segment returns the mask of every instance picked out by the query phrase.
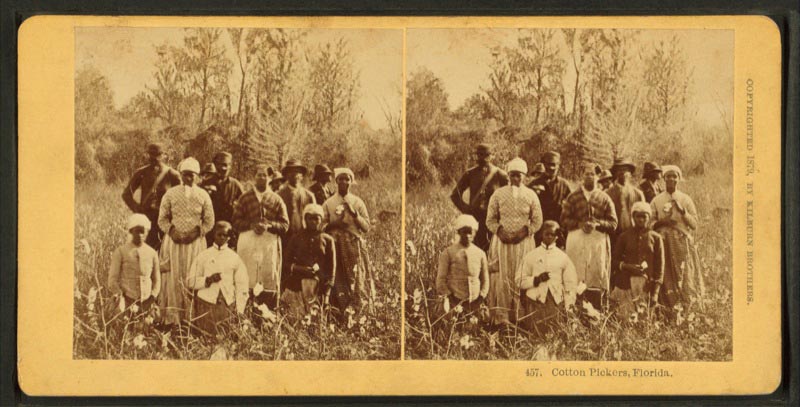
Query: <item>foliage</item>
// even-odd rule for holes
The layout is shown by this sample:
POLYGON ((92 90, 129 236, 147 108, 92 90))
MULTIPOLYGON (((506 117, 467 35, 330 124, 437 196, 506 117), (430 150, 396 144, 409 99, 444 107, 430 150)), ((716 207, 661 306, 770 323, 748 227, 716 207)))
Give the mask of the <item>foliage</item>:
POLYGON ((594 323, 574 315, 560 317, 555 333, 539 338, 518 330, 492 332, 474 319, 451 313, 442 318, 434 285, 439 253, 454 239, 450 223, 458 213, 448 199, 449 188, 435 185, 407 193, 405 319, 405 357, 409 359, 491 359, 552 360, 620 360, 729 361, 732 357, 732 220, 729 215, 732 201, 732 173, 718 170, 699 177, 691 177, 681 184, 683 190, 692 196, 700 212, 700 228, 694 235, 700 256, 704 261, 703 273, 707 295, 703 300, 704 310, 680 310, 672 323, 641 308, 635 315, 604 315, 594 323))
POLYGON ((296 322, 279 314, 275 322, 259 321, 260 316, 252 315, 237 319, 230 334, 211 343, 193 335, 163 333, 153 327, 154 315, 137 311, 123 313, 115 312, 106 288, 107 274, 112 251, 124 242, 125 234, 123 226, 129 213, 118 197, 123 185, 76 184, 73 356, 77 359, 205 359, 222 357, 241 360, 303 359, 398 359, 400 351, 399 335, 400 329, 400 173, 389 174, 375 174, 368 180, 359 180, 353 191, 364 199, 372 218, 373 229, 368 235, 367 246, 375 276, 376 291, 375 312, 349 313, 345 321, 339 324, 322 311, 296 322))

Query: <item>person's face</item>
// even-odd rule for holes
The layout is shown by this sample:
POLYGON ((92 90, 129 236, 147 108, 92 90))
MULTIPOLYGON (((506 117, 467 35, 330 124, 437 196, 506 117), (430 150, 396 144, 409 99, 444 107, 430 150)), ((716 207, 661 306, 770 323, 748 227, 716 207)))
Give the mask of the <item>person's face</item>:
POLYGON ((558 172, 560 164, 560 160, 553 158, 547 158, 543 163, 545 167, 545 173, 551 178, 555 176, 558 172))
POLYGON ((593 189, 596 184, 597 176, 593 168, 587 166, 583 171, 583 186, 587 189, 593 189))
POLYGON ((306 225, 306 229, 311 231, 315 231, 319 230, 319 228, 322 222, 322 217, 316 214, 306 214, 304 218, 306 225))
POLYGON ((326 184, 331 182, 333 178, 332 174, 325 173, 327 174, 322 174, 319 179, 322 184, 326 184))
POLYGON ((196 175, 194 172, 190 171, 182 171, 181 174, 181 178, 184 184, 190 186, 194 184, 196 175))
POLYGON ((213 161, 216 167, 218 175, 221 179, 225 179, 228 177, 232 160, 230 157, 226 157, 222 158, 218 158, 213 161))
POLYGON ((149 152, 148 155, 148 159, 150 164, 153 165, 160 164, 162 163, 164 159, 164 155, 163 153, 159 153, 149 152))
POLYGON ((555 230, 551 227, 547 227, 543 229, 542 230, 542 241, 545 245, 549 246, 553 244, 557 238, 557 234, 555 230))
POLYGON ((269 177, 267 173, 266 169, 260 168, 256 171, 255 178, 255 186, 261 191, 265 190, 269 181, 269 177))
POLYGON ((214 242, 217 246, 221 246, 227 243, 229 239, 230 229, 226 226, 219 226, 215 228, 214 235, 214 242))
POLYGON ((677 186, 679 181, 678 176, 677 174, 673 172, 669 172, 664 176, 666 188, 671 191, 675 190, 677 186))
POLYGON ((303 174, 301 172, 292 170, 286 176, 287 180, 287 182, 293 186, 297 185, 301 182, 303 178, 303 174))
POLYGON ((283 182, 283 179, 274 179, 270 182, 270 186, 273 191, 273 192, 278 190, 281 186, 283 182))
POLYGON ((631 177, 631 174, 629 170, 625 168, 620 168, 622 169, 617 169, 615 173, 617 183, 623 184, 627 183, 631 177))
POLYGON ((652 182, 656 182, 662 178, 662 173, 658 171, 654 171, 649 174, 648 179, 652 182))
POLYGON ((649 215, 647 213, 643 212, 637 212, 633 214, 634 227, 642 228, 645 227, 649 219, 649 215))
POLYGON ((609 178, 607 178, 600 181, 599 182, 600 186, 601 185, 604 190, 609 188, 612 180, 609 178))
POLYGON ((491 154, 486 151, 480 150, 476 152, 476 159, 477 163, 482 165, 488 163, 491 157, 491 154))
POLYGON ((146 233, 145 228, 141 226, 136 226, 128 230, 132 237, 132 240, 131 240, 133 244, 138 246, 139 245, 143 242, 143 238, 146 233))
POLYGON ((210 183, 213 179, 215 176, 215 174, 213 173, 206 173, 202 174, 202 179, 204 183, 205 184, 210 183))
POLYGON ((459 243, 464 246, 469 246, 472 242, 475 236, 475 232, 472 228, 467 226, 468 227, 463 227, 457 231, 459 238, 459 243))
POLYGON ((349 190, 350 186, 352 182, 349 176, 347 175, 340 175, 340 176, 336 178, 336 182, 338 190, 341 195, 345 195, 349 190))
POLYGON ((509 173, 509 181, 512 186, 520 186, 522 183, 524 179, 524 174, 521 172, 515 171, 513 171, 509 173))

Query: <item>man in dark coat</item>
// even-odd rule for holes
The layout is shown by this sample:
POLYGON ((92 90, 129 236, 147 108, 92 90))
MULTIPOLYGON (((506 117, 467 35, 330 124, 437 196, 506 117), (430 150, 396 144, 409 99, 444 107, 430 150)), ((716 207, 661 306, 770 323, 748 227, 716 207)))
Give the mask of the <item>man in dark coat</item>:
MULTIPOLYGON (((216 221, 225 221, 231 223, 233 215, 235 203, 244 192, 242 185, 238 180, 230 176, 230 171, 232 164, 232 154, 223 151, 216 154, 212 160, 217 172, 216 179, 216 192, 212 197, 212 202, 216 221)), ((228 242, 229 247, 236 248, 236 244, 238 240, 238 231, 234 230, 230 235, 230 239, 228 242)), ((206 239, 211 242, 213 238, 210 232, 206 239)))
MULTIPOLYGON (((550 151, 543 154, 541 161, 545 168, 545 172, 544 176, 535 179, 530 186, 533 190, 538 191, 544 221, 552 220, 550 221, 560 222, 563 202, 572 191, 571 187, 567 181, 559 175, 560 163, 561 158, 559 153, 554 151, 550 151)), ((565 243, 565 237, 560 232, 557 241, 557 246, 563 248, 565 243)), ((541 232, 536 232, 535 238, 538 245, 541 241, 541 232)))
POLYGON ((659 165, 653 162, 645 162, 643 170, 643 180, 639 186, 640 190, 644 193, 645 200, 649 203, 653 200, 653 198, 659 194, 664 190, 660 182, 662 175, 662 171, 659 165))
MULTIPOLYGON (((161 200, 168 189, 181 183, 179 173, 164 162, 165 156, 162 145, 154 143, 147 146, 148 165, 137 169, 132 176, 122 194, 122 198, 126 205, 135 213, 145 214, 152 224, 156 226, 158 217, 161 200), (138 202, 134 196, 136 189, 140 189, 140 198, 138 202)), ((151 227, 145 240, 148 245, 157 250, 160 248, 161 238, 163 234, 158 227, 151 227)))
POLYGON ((332 196, 334 191, 328 186, 332 179, 333 173, 329 167, 325 165, 317 164, 314 169, 313 179, 314 183, 309 187, 309 191, 314 194, 317 205, 322 205, 328 198, 332 196))
POLYGON ((486 144, 478 144, 475 152, 477 165, 467 170, 460 179, 451 193, 451 200, 461 213, 471 215, 478 221, 479 226, 473 242, 477 246, 485 251, 488 250, 492 235, 486 227, 486 221, 489 199, 496 189, 508 184, 508 176, 505 171, 491 164, 492 153, 490 147, 486 144))

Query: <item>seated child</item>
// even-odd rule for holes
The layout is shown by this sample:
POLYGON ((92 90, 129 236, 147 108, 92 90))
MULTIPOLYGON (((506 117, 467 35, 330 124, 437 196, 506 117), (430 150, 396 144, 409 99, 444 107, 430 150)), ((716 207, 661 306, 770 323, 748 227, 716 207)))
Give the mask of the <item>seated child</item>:
POLYGON ((129 234, 127 242, 114 251, 108 276, 108 289, 111 294, 118 297, 114 302, 114 306, 120 308, 115 312, 121 312, 135 304, 143 311, 147 311, 159 294, 161 286, 161 276, 159 265, 158 253, 143 241, 151 226, 149 219, 143 214, 137 214, 130 215, 126 226, 129 234))
POLYGON ((648 227, 651 214, 651 206, 645 202, 636 202, 631 209, 633 226, 620 234, 616 241, 612 255, 611 283, 612 287, 611 299, 617 303, 618 311, 623 317, 627 317, 636 311, 636 303, 642 303, 652 305, 657 303, 664 272, 664 251, 663 238, 648 227))
MULTIPOLYGON (((472 243, 478 228, 478 223, 473 216, 461 214, 455 221, 454 227, 457 232, 457 240, 443 251, 440 255, 436 283, 436 289, 439 295, 443 296, 444 312, 448 312, 453 308, 459 305, 463 307, 465 313, 472 313, 479 312, 489 291, 489 284, 488 261, 485 252, 472 243)), ((481 319, 487 315, 479 315, 481 319)))
POLYGON ((303 210, 304 229, 292 236, 287 245, 284 257, 283 271, 286 275, 284 290, 280 300, 288 306, 290 315, 301 317, 305 315, 314 304, 327 304, 329 295, 336 272, 334 238, 320 230, 323 217, 323 209, 321 205, 313 204, 307 204, 303 210))
POLYGON ((225 221, 216 222, 213 230, 214 240, 213 245, 199 253, 191 265, 187 279, 188 286, 197 292, 194 300, 193 323, 205 334, 211 335, 221 332, 225 322, 230 318, 235 304, 236 313, 243 314, 248 297, 248 274, 245 266, 239 255, 227 246, 232 228, 231 224, 225 221))
POLYGON ((574 265, 566 253, 556 246, 559 226, 557 222, 549 220, 544 222, 541 230, 542 236, 542 244, 525 255, 515 277, 516 284, 521 290, 520 307, 518 321, 522 327, 540 335, 553 328, 557 314, 562 309, 566 310, 575 304, 578 279, 574 265))

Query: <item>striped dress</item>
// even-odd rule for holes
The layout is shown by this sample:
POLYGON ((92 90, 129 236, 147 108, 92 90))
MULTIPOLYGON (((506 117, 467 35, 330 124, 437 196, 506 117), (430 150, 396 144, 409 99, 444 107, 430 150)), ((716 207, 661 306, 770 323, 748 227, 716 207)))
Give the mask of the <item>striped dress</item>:
POLYGON ((509 321, 511 312, 516 313, 519 302, 519 288, 515 283, 515 275, 525 254, 536 248, 534 236, 543 223, 540 203, 537 194, 526 186, 514 187, 508 185, 498 189, 489 200, 486 224, 493 236, 488 252, 490 279, 490 286, 487 302, 490 309, 492 323, 497 324, 509 321), (516 233, 524 228, 528 228, 528 236, 520 242, 515 244, 504 243, 497 237, 497 231, 501 226, 507 233, 516 233))
POLYGON ((165 237, 160 249, 160 255, 162 275, 162 289, 159 298, 159 307, 165 311, 162 315, 164 324, 178 324, 191 308, 190 300, 192 292, 186 283, 190 268, 192 263, 199 253, 206 249, 206 241, 204 237, 213 227, 215 220, 212 202, 207 192, 196 185, 189 187, 179 185, 168 190, 162 200, 159 213, 158 226, 166 235, 174 225, 177 232, 186 234, 199 225, 201 233, 192 243, 175 243, 169 236, 165 237))

